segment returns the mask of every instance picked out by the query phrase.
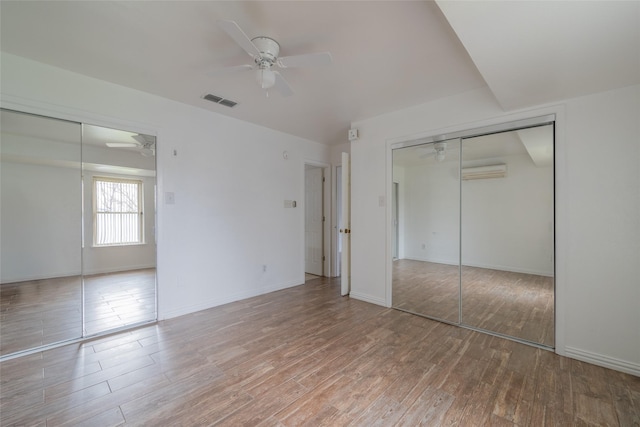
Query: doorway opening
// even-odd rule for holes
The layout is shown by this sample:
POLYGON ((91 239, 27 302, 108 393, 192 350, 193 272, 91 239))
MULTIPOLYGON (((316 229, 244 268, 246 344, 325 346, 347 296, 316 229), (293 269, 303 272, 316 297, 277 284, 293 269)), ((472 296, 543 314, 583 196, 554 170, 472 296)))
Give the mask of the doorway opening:
POLYGON ((329 275, 325 269, 328 264, 328 258, 325 253, 325 247, 330 246, 326 244, 327 224, 327 216, 325 213, 325 198, 326 194, 325 189, 326 178, 325 167, 311 164, 305 164, 305 196, 304 211, 305 225, 305 240, 304 244, 305 264, 304 268, 305 274, 305 282, 329 275))

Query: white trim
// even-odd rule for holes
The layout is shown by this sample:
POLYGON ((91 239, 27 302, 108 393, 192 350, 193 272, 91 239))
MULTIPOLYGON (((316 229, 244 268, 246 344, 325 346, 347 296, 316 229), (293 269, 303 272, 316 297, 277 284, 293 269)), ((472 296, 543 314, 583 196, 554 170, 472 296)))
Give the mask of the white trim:
POLYGON ((81 276, 81 270, 71 272, 60 272, 51 274, 41 275, 27 276, 11 278, 5 278, 0 281, 0 284, 4 285, 7 284, 19 283, 31 281, 53 279, 79 277, 81 276))
POLYGON ((458 266, 459 262, 456 260, 448 260, 435 258, 431 258, 409 257, 402 257, 404 258, 400 258, 400 260, 404 259, 413 261, 426 262, 441 264, 453 266, 458 266))
POLYGON ((85 271, 83 275, 85 277, 95 275, 107 274, 140 270, 149 269, 153 269, 157 267, 152 264, 142 264, 129 266, 125 268, 120 267, 99 269, 89 271, 85 271))
POLYGON ((385 255, 386 259, 385 268, 385 297, 384 306, 389 308, 392 307, 393 257, 393 248, 391 247, 393 240, 394 225, 392 224, 393 214, 392 212, 393 204, 392 200, 393 196, 393 155, 392 140, 387 140, 386 143, 385 185, 386 200, 391 202, 386 203, 385 210, 385 255))
MULTIPOLYGON (((6 109, 63 120, 71 121, 81 124, 87 124, 123 130, 155 136, 157 142, 161 139, 161 125, 121 119, 95 113, 84 110, 9 94, 3 93, 0 87, 0 108, 6 109)), ((156 312, 159 316, 161 294, 159 284, 161 280, 159 274, 158 261, 163 247, 161 243, 164 232, 162 227, 164 214, 164 209, 161 203, 156 201, 155 212, 155 232, 156 252, 155 256, 156 266, 156 286, 155 298, 156 312)), ((155 157, 155 197, 157 201, 160 194, 164 194, 164 185, 162 161, 157 149, 155 157)))
POLYGON ((158 127, 153 125, 110 117, 60 105, 35 100, 7 94, 0 92, 0 107, 11 110, 63 120, 74 122, 81 124, 95 125, 103 127, 118 129, 157 136, 158 127))
POLYGON ((616 358, 568 346, 566 346, 565 349, 566 356, 574 359, 623 372, 640 377, 640 364, 623 360, 616 358))
MULTIPOLYGON (((332 211, 332 169, 330 164, 308 159, 303 159, 302 166, 302 196, 298 206, 301 207, 302 216, 304 217, 304 212, 306 196, 305 175, 306 165, 322 168, 324 181, 323 184, 323 215, 325 219, 323 223, 323 255, 325 259, 323 262, 323 275, 326 277, 331 277, 332 269, 332 224, 330 219, 332 211)), ((304 236, 302 242, 301 254, 304 254, 306 250, 304 236)), ((303 218, 302 225, 301 235, 305 236, 305 221, 303 218)), ((302 270, 303 278, 306 271, 305 262, 303 257, 302 270)))
MULTIPOLYGON (((435 136, 462 133, 478 129, 531 120, 536 121, 555 115, 555 132, 554 138, 555 146, 554 182, 555 198, 554 204, 555 214, 555 323, 555 352, 560 355, 565 355, 565 331, 566 327, 564 307, 565 303, 566 265, 568 241, 563 230, 568 230, 568 217, 565 207, 569 205, 569 196, 565 190, 566 177, 565 110, 565 104, 550 104, 545 106, 528 109, 471 122, 461 123, 443 128, 436 128, 413 134, 390 138, 386 138, 386 170, 385 176, 387 200, 390 200, 392 191, 392 169, 393 149, 406 145, 415 145, 417 140, 435 138, 435 136)), ((391 307, 392 299, 392 250, 390 246, 392 229, 390 204, 387 204, 385 225, 386 229, 386 237, 385 248, 387 265, 385 291, 385 306, 391 307)))
POLYGON ((553 271, 542 271, 515 267, 499 265, 483 264, 464 263, 462 266, 473 267, 496 270, 518 273, 534 275, 542 276, 547 277, 554 277, 553 271))
POLYGON ((222 305, 254 297, 289 288, 297 286, 304 285, 304 280, 293 280, 284 283, 259 289, 255 289, 250 291, 240 292, 226 296, 222 298, 215 298, 202 301, 197 304, 187 306, 177 307, 158 314, 158 320, 164 320, 194 313, 222 305))
POLYGON ((337 177, 338 167, 341 167, 341 164, 336 165, 331 165, 331 222, 330 226, 331 244, 331 277, 340 277, 340 272, 338 266, 338 241, 340 237, 338 230, 338 201, 337 197, 338 191, 338 179, 337 177))
POLYGON ((354 292, 353 290, 349 293, 349 297, 358 300, 373 304, 378 305, 385 307, 387 307, 386 303, 387 302, 379 298, 357 292, 354 292))

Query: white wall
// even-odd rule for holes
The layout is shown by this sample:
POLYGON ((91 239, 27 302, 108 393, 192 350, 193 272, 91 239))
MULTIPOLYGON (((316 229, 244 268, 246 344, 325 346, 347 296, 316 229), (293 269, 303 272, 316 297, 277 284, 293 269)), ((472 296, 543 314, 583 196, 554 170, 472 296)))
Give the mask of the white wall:
POLYGON ((416 165, 404 168, 403 192, 401 190, 401 203, 403 207, 404 231, 404 258, 446 264, 458 264, 460 251, 459 247, 460 235, 460 201, 459 164, 456 160, 440 163, 432 163, 427 167, 416 165))
POLYGON ((294 285, 304 283, 304 211, 298 208, 284 209, 284 200, 302 200, 304 193, 304 160, 329 163, 329 148, 323 145, 131 89, 66 71, 3 53, 1 64, 1 99, 3 107, 77 120, 120 129, 157 135, 158 189, 158 260, 159 318, 167 318, 294 285), (164 192, 175 192, 175 205, 164 204, 164 192), (282 159, 284 150, 289 152, 288 160, 282 159), (268 265, 267 273, 262 271, 262 264, 268 265))
POLYGON ((394 170, 394 182, 402 181, 401 204, 403 235, 402 258, 457 265, 461 252, 463 265, 549 276, 553 276, 553 171, 551 167, 537 167, 527 154, 496 157, 493 161, 506 164, 508 168, 507 176, 499 179, 471 180, 462 182, 462 205, 461 201, 458 158, 440 163, 433 162, 409 165, 398 171, 394 170), (459 229, 462 225, 462 251, 459 247, 460 238, 459 229))
POLYGON ((390 207, 379 207, 379 196, 390 194, 391 171, 390 143, 417 137, 444 134, 471 128, 557 112, 556 141, 556 238, 557 242, 556 265, 557 277, 556 352, 640 375, 640 311, 638 305, 640 294, 640 147, 638 140, 640 133, 640 85, 564 101, 558 105, 505 114, 487 89, 469 92, 412 108, 354 123, 361 136, 352 146, 352 297, 387 305, 390 301, 390 207))
POLYGON ((80 169, 44 165, 2 161, 0 167, 0 178, 2 199, 0 218, 1 239, 0 259, 1 283, 78 275, 81 270, 81 200, 80 169))
POLYGON ((472 266, 547 276, 553 276, 554 271, 553 258, 554 243, 553 234, 553 167, 536 167, 528 154, 507 156, 497 159, 507 165, 507 176, 499 179, 471 180, 462 182, 462 209, 461 216, 462 246, 462 265, 472 266))

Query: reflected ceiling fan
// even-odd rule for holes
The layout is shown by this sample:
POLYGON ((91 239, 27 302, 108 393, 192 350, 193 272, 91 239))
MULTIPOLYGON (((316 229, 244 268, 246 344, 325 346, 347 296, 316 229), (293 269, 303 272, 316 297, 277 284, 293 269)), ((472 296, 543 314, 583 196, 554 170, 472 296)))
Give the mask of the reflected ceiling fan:
POLYGON ((419 156, 422 159, 433 157, 439 162, 445 161, 447 146, 447 141, 442 141, 440 142, 436 142, 432 144, 428 147, 424 147, 429 151, 419 156))
POLYGON ((328 65, 333 61, 330 52, 314 53, 280 57, 280 44, 272 38, 261 36, 250 39, 234 21, 222 20, 217 23, 231 38, 251 56, 253 63, 229 67, 216 70, 208 74, 213 76, 233 72, 255 70, 258 84, 265 90, 268 97, 268 90, 273 87, 284 96, 291 96, 294 92, 282 75, 277 71, 272 69, 276 67, 285 68, 314 67, 328 65))
POLYGON ((135 148, 140 149, 140 154, 146 157, 153 156, 155 155, 155 137, 150 135, 138 134, 130 136, 135 141, 129 142, 105 142, 106 146, 110 148, 135 148))

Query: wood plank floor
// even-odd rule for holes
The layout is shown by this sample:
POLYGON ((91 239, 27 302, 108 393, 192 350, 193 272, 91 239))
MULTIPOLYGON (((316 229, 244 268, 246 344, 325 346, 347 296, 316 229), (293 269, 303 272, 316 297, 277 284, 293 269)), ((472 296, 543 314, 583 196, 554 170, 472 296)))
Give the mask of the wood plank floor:
POLYGON ((155 319, 155 269, 143 269, 82 277, 78 276, 39 280, 0 285, 0 354, 4 355, 44 345, 81 337, 83 332, 82 315, 82 280, 84 280, 84 334, 89 335, 140 322, 155 319))
MULTIPOLYGON (((467 325, 542 344, 550 347, 554 347, 554 278, 542 276, 473 267, 462 266, 462 323, 467 325)), ((456 323, 459 321, 460 273, 458 266, 403 259, 393 261, 393 283, 392 300, 395 307, 415 313, 422 314, 456 323)))
POLYGON ((149 326, 0 363, 1 425, 92 426, 138 425, 163 426, 213 425, 284 426, 303 425, 354 426, 426 425, 561 426, 631 426, 640 424, 640 378, 569 359, 525 345, 340 296, 339 279, 320 278, 300 286, 194 313, 149 326))
POLYGON ((87 276, 84 277, 85 300, 85 334, 89 335, 132 324, 156 319, 156 306, 155 302, 156 284, 156 268, 143 269, 87 276))

